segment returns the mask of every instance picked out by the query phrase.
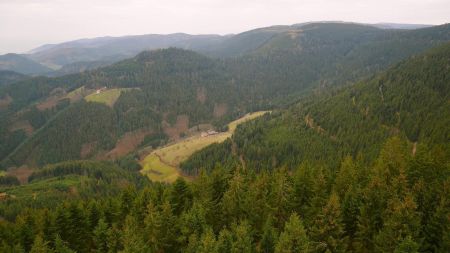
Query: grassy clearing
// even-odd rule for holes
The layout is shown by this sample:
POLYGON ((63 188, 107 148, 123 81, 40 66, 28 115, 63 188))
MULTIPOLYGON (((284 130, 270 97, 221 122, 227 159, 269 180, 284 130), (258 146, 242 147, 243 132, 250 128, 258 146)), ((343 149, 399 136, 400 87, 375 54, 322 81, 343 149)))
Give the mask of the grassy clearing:
POLYGON ((238 125, 247 121, 252 120, 265 114, 266 113, 270 112, 268 111, 257 111, 259 112, 255 112, 247 114, 239 119, 236 120, 228 124, 229 130, 230 133, 233 134, 237 126, 238 125))
POLYGON ((153 153, 152 153, 146 157, 143 162, 143 168, 140 172, 148 176, 152 181, 169 182, 169 183, 173 182, 178 178, 179 174, 178 170, 174 167, 168 165, 162 162, 161 162, 160 158, 153 153))
POLYGON ((165 163, 170 165, 176 167, 183 161, 187 159, 191 154, 205 147, 214 143, 218 143, 222 142, 228 138, 231 137, 231 133, 227 132, 208 136, 207 137, 195 136, 185 139, 181 141, 154 151, 161 159, 165 163))
POLYGON ((245 115, 245 116, 228 124, 229 129, 227 132, 201 137, 199 134, 161 148, 154 151, 145 158, 142 163, 143 169, 141 172, 149 177, 152 181, 174 182, 180 174, 178 167, 181 162, 185 160, 195 152, 204 148, 214 143, 219 143, 224 141, 228 138, 231 137, 238 125, 246 121, 251 120, 266 113, 266 111, 262 111, 245 115))
POLYGON ((89 102, 96 102, 105 104, 111 107, 112 107, 119 97, 121 93, 122 92, 128 90, 133 90, 130 88, 119 88, 117 89, 111 89, 102 91, 99 93, 94 93, 89 95, 85 97, 85 100, 89 102))

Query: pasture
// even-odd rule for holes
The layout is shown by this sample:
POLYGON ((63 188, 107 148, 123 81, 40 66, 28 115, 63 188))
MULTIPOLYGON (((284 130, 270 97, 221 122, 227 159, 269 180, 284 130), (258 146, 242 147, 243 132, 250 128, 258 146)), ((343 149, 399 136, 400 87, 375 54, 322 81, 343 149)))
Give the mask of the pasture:
POLYGON ((148 155, 141 163, 143 168, 140 172, 147 176, 154 181, 171 182, 175 181, 177 177, 181 175, 178 168, 179 164, 190 156, 195 152, 200 150, 214 143, 220 143, 231 137, 238 125, 246 121, 254 119, 266 113, 268 111, 261 111, 259 112, 251 113, 244 116, 243 117, 228 124, 228 131, 202 137, 199 133, 195 135, 155 150, 148 155))
POLYGON ((113 106, 123 91, 132 90, 132 88, 118 88, 116 89, 109 89, 100 91, 99 93, 95 92, 85 97, 85 100, 89 102, 93 102, 102 103, 111 107, 113 106))

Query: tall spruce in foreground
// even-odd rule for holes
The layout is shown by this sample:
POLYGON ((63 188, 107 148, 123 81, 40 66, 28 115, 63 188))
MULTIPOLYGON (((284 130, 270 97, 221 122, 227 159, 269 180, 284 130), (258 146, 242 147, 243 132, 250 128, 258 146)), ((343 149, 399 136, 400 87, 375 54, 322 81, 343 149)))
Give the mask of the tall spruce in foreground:
POLYGON ((311 244, 301 221, 299 217, 296 213, 293 213, 288 220, 285 225, 284 230, 280 235, 278 242, 276 245, 275 250, 276 253, 285 253, 304 252, 308 252, 311 248, 311 244))

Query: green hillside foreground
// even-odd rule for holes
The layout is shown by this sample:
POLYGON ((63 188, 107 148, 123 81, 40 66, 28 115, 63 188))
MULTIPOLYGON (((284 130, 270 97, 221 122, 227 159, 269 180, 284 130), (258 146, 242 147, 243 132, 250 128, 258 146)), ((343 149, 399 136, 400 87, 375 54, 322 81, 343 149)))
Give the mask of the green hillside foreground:
POLYGON ((335 172, 314 163, 305 163, 293 170, 279 169, 255 175, 251 170, 243 170, 238 167, 226 171, 218 165, 210 174, 202 174, 191 183, 179 178, 172 184, 152 184, 142 189, 128 188, 108 197, 98 197, 81 200, 66 200, 49 207, 20 210, 16 219, 0 221, 0 251, 5 252, 31 251, 58 252, 219 252, 366 252, 447 252, 449 244, 449 182, 450 171, 444 156, 438 152, 422 149, 413 157, 405 143, 398 138, 392 138, 385 143, 374 165, 368 166, 347 156, 335 172))
MULTIPOLYGON (((138 172, 139 168, 133 166, 122 164, 122 167, 110 162, 78 161, 72 161, 51 165, 45 167, 34 171, 29 178, 27 183, 22 185, 6 184, 0 179, 0 194, 1 192, 0 208, 0 216, 3 218, 12 219, 23 210, 27 208, 38 208, 51 207, 63 201, 70 201, 80 199, 86 199, 96 197, 112 196, 131 185, 139 187, 148 184, 148 180, 144 177, 140 176, 138 172)), ((5 177, 8 175, 0 175, 0 178, 5 177)))

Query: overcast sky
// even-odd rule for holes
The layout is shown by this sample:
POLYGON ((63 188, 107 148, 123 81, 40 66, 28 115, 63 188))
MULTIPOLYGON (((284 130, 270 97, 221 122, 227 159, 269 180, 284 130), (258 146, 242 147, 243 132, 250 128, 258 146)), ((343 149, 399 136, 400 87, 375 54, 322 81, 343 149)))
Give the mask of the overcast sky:
POLYGON ((372 23, 385 22, 431 24, 441 24, 450 22, 450 0, 261 0, 100 0, 0 0, 0 54, 8 52, 24 52, 46 43, 57 43, 70 40, 102 36, 116 36, 138 34, 184 32, 194 34, 220 34, 237 33, 254 28, 280 24, 291 24, 309 21, 332 20, 372 23))

